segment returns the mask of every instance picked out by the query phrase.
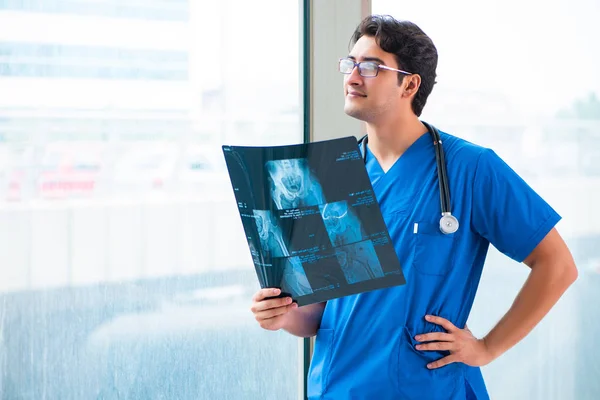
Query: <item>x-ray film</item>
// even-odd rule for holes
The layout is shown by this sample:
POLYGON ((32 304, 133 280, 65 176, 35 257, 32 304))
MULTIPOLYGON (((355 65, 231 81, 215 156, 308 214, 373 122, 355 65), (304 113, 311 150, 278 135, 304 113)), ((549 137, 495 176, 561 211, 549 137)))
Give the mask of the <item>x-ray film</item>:
POLYGON ((283 296, 291 296, 300 306, 373 290, 404 284, 405 278, 378 205, 355 137, 337 139, 298 145, 263 147, 222 146, 242 223, 260 286, 264 288, 281 288, 283 296))

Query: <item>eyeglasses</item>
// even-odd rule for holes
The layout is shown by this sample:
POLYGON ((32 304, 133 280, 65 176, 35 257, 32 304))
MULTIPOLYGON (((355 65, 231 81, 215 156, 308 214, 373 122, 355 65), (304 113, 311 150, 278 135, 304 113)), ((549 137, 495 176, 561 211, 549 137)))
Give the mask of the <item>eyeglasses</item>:
POLYGON ((394 71, 407 75, 411 75, 413 74, 402 70, 396 69, 370 61, 357 62, 352 59, 348 58, 343 58, 339 60, 339 71, 343 74, 351 74, 355 67, 358 67, 358 71, 361 76, 366 77, 376 77, 380 69, 394 71))

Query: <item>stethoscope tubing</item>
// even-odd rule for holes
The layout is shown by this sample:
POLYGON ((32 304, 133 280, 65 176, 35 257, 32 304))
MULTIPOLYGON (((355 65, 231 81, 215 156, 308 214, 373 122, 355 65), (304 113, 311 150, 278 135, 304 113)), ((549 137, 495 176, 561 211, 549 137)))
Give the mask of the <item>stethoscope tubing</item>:
MULTIPOLYGON (((433 141, 435 151, 436 163, 436 167, 440 197, 440 206, 441 210, 440 229, 443 233, 447 234, 456 232, 459 226, 458 221, 451 213, 450 191, 447 174, 445 155, 441 138, 438 130, 434 126, 422 121, 421 121, 427 129, 433 141)), ((367 149, 368 135, 364 135, 358 142, 362 152, 363 160, 366 165, 367 149)))

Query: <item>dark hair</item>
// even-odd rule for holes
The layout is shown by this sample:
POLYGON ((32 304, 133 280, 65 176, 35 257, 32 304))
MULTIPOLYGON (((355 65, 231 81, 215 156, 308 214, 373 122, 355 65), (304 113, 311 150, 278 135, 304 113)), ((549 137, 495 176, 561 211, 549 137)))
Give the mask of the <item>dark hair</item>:
MULTIPOLYGON (((431 39, 414 23, 407 21, 400 21, 388 15, 372 15, 365 18, 358 26, 351 37, 350 48, 363 36, 374 37, 381 50, 394 54, 399 68, 421 76, 421 84, 413 100, 412 107, 414 114, 420 116, 435 83, 438 58, 437 50, 431 39)), ((399 85, 402 81, 405 75, 398 73, 399 85)))

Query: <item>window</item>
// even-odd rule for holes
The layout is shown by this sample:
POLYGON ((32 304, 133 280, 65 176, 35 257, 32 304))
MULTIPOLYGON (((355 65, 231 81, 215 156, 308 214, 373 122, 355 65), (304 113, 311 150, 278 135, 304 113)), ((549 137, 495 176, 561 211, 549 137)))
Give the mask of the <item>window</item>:
POLYGON ((298 398, 301 382, 299 340, 283 332, 262 331, 249 310, 252 294, 259 288, 222 155, 222 144, 300 143, 303 139, 301 89, 300 35, 302 16, 298 3, 275 0, 194 2, 139 1, 0 1, 0 125, 0 397, 36 399, 153 399, 298 398))
MULTIPOLYGON (((406 7, 407 3, 385 0, 375 0, 372 13, 388 14, 417 23, 433 40, 439 52, 438 81, 424 110, 423 119, 452 134, 494 149, 564 217, 558 228, 574 254, 580 275, 578 280, 540 325, 523 341, 483 370, 491 397, 495 399, 596 399, 599 393, 597 351, 589 345, 600 332, 600 323, 589 313, 600 303, 600 221, 595 205, 600 199, 599 174, 600 122, 600 56, 594 39, 600 36, 600 29, 594 18, 600 13, 600 3, 583 0, 544 3, 509 0, 481 2, 466 0, 455 2, 436 1, 420 7, 406 7)), ((477 336, 485 335, 508 309, 527 276, 527 269, 491 249, 468 325, 477 336)))
POLYGON ((116 47, 78 46, 20 42, 22 43, 0 43, 0 76, 59 78, 119 79, 126 80, 187 80, 189 63, 187 57, 187 51, 175 51, 135 49, 121 49, 116 47))
POLYGON ((183 0, 97 0, 92 2, 84 0, 4 0, 0 5, 0 9, 30 12, 36 12, 44 14, 52 14, 91 15, 122 18, 129 19, 144 19, 184 21, 189 18, 189 13, 188 2, 183 0))

